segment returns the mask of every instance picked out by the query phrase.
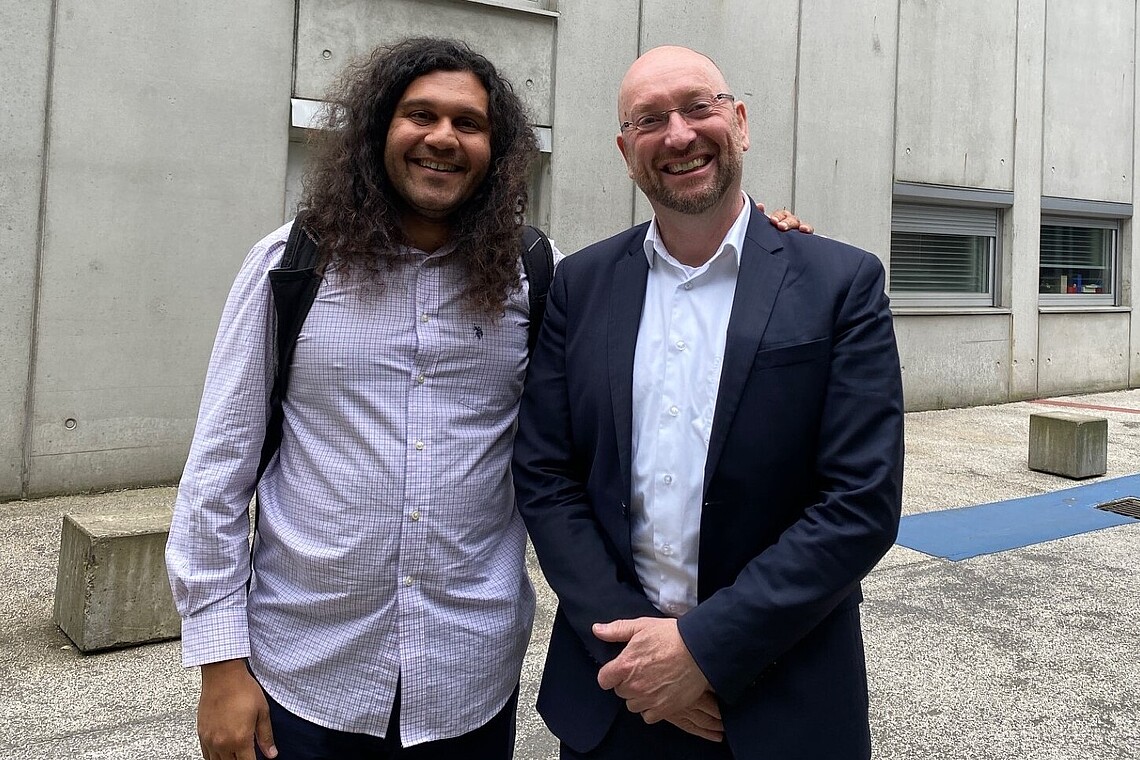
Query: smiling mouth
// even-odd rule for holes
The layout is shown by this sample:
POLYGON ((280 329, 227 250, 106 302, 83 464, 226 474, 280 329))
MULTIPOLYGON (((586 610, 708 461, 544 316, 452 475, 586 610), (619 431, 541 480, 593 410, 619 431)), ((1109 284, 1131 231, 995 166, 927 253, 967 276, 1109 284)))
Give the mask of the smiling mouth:
POLYGON ((708 164, 711 159, 706 156, 699 156, 683 163, 667 164, 663 167, 668 174, 678 175, 686 173, 702 167, 708 164))
POLYGON ((462 171, 462 168, 457 165, 424 159, 412 159, 413 163, 425 168, 435 171, 450 173, 456 173, 462 171))

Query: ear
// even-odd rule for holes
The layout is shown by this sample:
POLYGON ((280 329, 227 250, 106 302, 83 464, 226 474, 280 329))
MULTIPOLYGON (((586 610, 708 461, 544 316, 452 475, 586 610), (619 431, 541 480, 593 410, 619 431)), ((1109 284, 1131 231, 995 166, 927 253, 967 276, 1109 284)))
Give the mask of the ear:
POLYGON ((747 110, 745 104, 741 101, 734 101, 734 111, 740 130, 742 137, 742 150, 747 151, 750 146, 750 141, 747 117, 747 110))
POLYGON ((627 146, 625 142, 623 134, 619 133, 616 138, 616 144, 624 159, 627 167, 627 174, 632 179, 633 175, 630 156, 627 152, 627 146))

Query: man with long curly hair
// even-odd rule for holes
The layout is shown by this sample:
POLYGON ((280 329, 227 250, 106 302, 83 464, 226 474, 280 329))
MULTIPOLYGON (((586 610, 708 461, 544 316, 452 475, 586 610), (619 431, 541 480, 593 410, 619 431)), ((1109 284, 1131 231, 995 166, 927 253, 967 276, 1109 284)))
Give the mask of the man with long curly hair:
POLYGON ((280 447, 258 483, 257 472, 272 384, 274 319, 268 272, 280 263, 291 223, 272 233, 251 250, 231 291, 211 359, 194 441, 181 483, 167 555, 176 600, 183 618, 183 661, 203 671, 197 730, 206 760, 267 758, 442 757, 509 758, 513 751, 517 687, 534 611, 534 594, 525 572, 525 531, 515 508, 509 468, 516 412, 527 362, 528 292, 520 272, 521 226, 536 143, 521 101, 488 60, 458 41, 413 38, 381 49, 347 73, 330 99, 329 128, 321 134, 306 181, 305 226, 319 243, 320 286, 293 355, 280 447), (256 488, 260 516, 250 579, 247 507, 256 488))

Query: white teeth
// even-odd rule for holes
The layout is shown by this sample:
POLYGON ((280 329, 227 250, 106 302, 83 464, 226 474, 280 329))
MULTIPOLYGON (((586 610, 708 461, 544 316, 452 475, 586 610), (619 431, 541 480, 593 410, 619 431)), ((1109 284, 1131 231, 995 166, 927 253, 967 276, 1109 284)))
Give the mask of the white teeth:
POLYGON ((681 164, 675 164, 665 167, 670 173, 677 174, 683 173, 707 164, 709 159, 706 157, 698 157, 681 164))
POLYGON ((421 159, 417 162, 423 167, 439 171, 450 172, 454 172, 460 170, 456 166, 449 164, 443 164, 421 159))

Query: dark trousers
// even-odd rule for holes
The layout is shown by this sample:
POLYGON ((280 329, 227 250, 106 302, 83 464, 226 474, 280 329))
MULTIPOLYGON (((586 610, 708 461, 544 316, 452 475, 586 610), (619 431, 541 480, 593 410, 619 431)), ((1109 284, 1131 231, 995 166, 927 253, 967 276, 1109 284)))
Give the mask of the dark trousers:
MULTIPOLYGON (((518 693, 517 689, 500 712, 484 725, 458 737, 429 742, 406 748, 401 747, 399 731, 400 694, 398 689, 386 736, 382 738, 369 735, 344 732, 321 727, 291 713, 267 695, 275 743, 279 752, 277 760, 419 760, 452 760, 457 757, 472 760, 511 760, 514 751, 516 711, 518 693)), ((257 760, 265 760, 257 749, 257 760)))
POLYGON ((633 758, 649 758, 653 760, 733 760, 733 755, 726 743, 715 743, 690 734, 665 721, 647 725, 639 715, 622 709, 599 746, 589 752, 579 754, 562 743, 560 753, 561 760, 629 760, 633 758))

